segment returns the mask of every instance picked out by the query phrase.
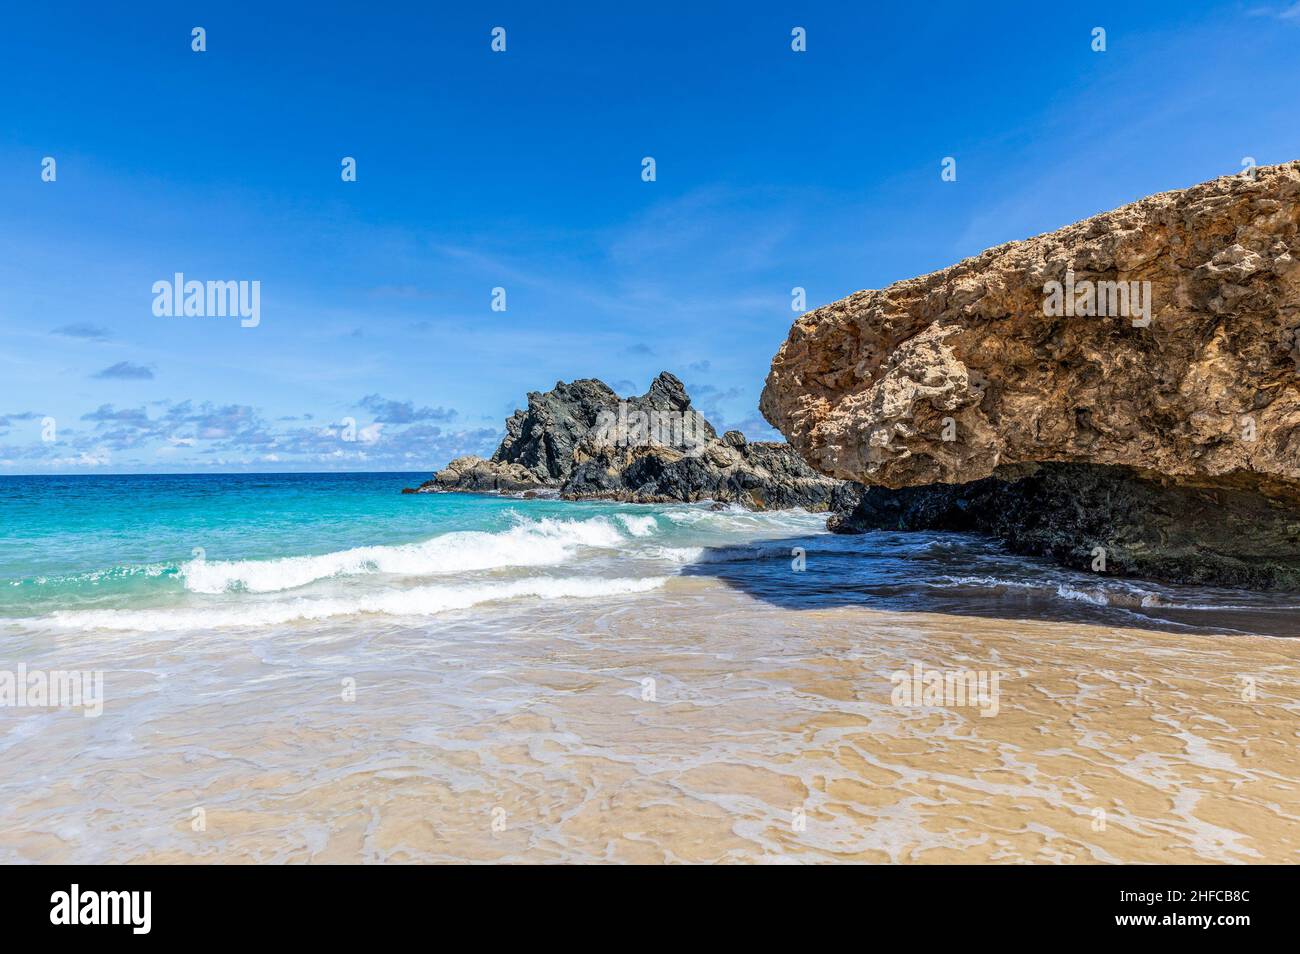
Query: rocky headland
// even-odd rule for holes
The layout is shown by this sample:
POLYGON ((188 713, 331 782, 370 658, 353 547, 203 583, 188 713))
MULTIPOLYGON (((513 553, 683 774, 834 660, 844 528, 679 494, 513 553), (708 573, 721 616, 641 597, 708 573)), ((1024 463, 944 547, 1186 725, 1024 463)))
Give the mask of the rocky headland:
POLYGON ((737 503, 755 511, 799 507, 814 511, 849 509, 856 501, 857 486, 817 473, 786 443, 748 441, 738 430, 719 435, 695 407, 680 380, 665 371, 654 380, 645 395, 623 399, 597 378, 558 383, 551 391, 528 393, 527 408, 518 410, 505 422, 506 435, 490 459, 474 456, 459 457, 418 488, 404 492, 489 492, 557 495, 565 499, 598 499, 640 503, 699 502, 737 503))
POLYGON ((870 487, 831 518, 831 528, 851 533, 883 528, 975 530, 995 535, 1014 551, 1050 556, 1077 568, 1163 580, 1271 588, 1300 586, 1300 165, 1292 162, 1159 194, 1032 239, 1000 245, 938 272, 850 296, 800 317, 773 362, 760 405, 765 416, 820 473, 870 487))

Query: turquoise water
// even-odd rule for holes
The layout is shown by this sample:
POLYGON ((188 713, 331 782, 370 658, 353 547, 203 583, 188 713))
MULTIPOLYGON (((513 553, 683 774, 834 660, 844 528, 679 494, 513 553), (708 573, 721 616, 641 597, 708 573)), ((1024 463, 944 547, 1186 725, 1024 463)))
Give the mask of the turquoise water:
MULTIPOLYGON (((447 536, 468 533, 495 535, 550 519, 572 522, 642 512, 643 508, 538 500, 524 501, 481 495, 402 495, 401 489, 421 482, 427 474, 157 475, 0 478, 0 617, 30 617, 63 610, 177 605, 188 595, 296 589, 318 579, 239 579, 239 569, 271 572, 277 561, 337 555, 368 547, 356 571, 381 570, 384 558, 400 558, 406 548, 441 539, 467 550, 491 540, 447 536), (229 570, 225 582, 201 579, 200 564, 229 570)), ((477 553, 466 552, 439 560, 432 553, 424 568, 435 576, 462 567, 491 571, 477 553)), ((564 541, 545 555, 528 551, 528 539, 520 539, 515 553, 501 552, 486 563, 539 562, 564 555, 564 541)), ((347 575, 348 567, 325 565, 318 577, 347 575)), ((418 557, 399 575, 420 575, 418 557)))
POLYGON ((709 577, 775 606, 798 609, 847 605, 1004 618, 1035 618, 1287 635, 1297 631, 1295 597, 1156 585, 1066 571, 1042 561, 1007 555, 987 540, 952 534, 880 533, 848 538, 824 532, 824 516, 796 511, 758 514, 704 504, 652 506, 452 494, 400 494, 427 474, 331 474, 0 477, 0 627, 34 630, 139 632, 307 626, 365 618, 418 619, 467 610, 499 617, 506 606, 523 613, 534 601, 645 597, 680 577, 709 577))
POLYGON ((523 598, 577 598, 653 589, 705 548, 766 536, 820 531, 822 518, 799 514, 761 516, 709 510, 706 506, 657 507, 471 495, 402 495, 401 489, 421 482, 427 474, 165 475, 0 478, 0 621, 52 621, 71 629, 174 629, 179 621, 196 626, 268 625, 373 613, 394 616, 421 616, 474 605, 523 598))
POLYGON ((197 547, 209 561, 241 561, 326 553, 367 545, 401 545, 459 529, 504 529, 509 523, 510 502, 493 498, 464 496, 440 500, 437 507, 420 506, 427 500, 399 494, 402 487, 418 485, 426 474, 308 474, 304 475, 157 475, 0 478, 0 616, 23 616, 78 606, 126 606, 137 600, 184 592, 183 567, 194 560, 197 547))

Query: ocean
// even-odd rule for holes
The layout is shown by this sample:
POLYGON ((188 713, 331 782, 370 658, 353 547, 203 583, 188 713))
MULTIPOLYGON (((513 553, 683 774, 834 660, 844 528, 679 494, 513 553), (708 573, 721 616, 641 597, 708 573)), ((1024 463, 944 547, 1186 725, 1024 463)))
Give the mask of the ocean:
POLYGON ((1007 554, 980 537, 926 533, 827 534, 824 514, 399 492, 427 474, 0 477, 0 673, 99 673, 103 711, 0 698, 0 750, 11 770, 0 781, 0 861, 306 861, 1297 860, 1297 749, 1299 597, 1120 581, 1007 554), (999 673, 997 705, 899 702, 900 672, 999 673))

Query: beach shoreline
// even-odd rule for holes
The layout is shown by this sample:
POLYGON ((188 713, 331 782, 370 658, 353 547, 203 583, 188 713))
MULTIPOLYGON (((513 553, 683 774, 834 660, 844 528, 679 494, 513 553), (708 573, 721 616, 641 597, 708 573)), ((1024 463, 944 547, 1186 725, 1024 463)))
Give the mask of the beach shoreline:
POLYGON ((0 544, 0 697, 4 674, 83 674, 98 698, 59 708, 36 696, 0 707, 0 754, 19 770, 0 780, 0 860, 11 862, 795 862, 1293 862, 1300 844, 1295 717, 1300 705, 1294 604, 1284 595, 1137 584, 1009 555, 987 539, 951 533, 829 534, 821 514, 446 494, 399 495, 400 475, 264 475, 246 478, 100 478, 52 512, 54 480, 11 481, 1 515, 15 534, 0 544))
POLYGON ((1300 849, 1300 813, 1295 718, 1300 703, 1299 642, 1265 637, 1224 637, 845 608, 794 610, 773 606, 712 578, 684 577, 649 595, 536 605, 495 633, 509 648, 503 653, 469 610, 426 623, 339 623, 327 632, 301 626, 253 637, 242 655, 194 637, 138 643, 104 640, 93 663, 111 668, 118 705, 97 721, 73 713, 27 714, 32 730, 11 730, 5 758, 26 767, 25 780, 1 782, 0 855, 13 862, 634 862, 1294 862, 1300 849), (1004 673, 995 717, 969 707, 901 707, 892 703, 890 674, 918 663, 941 670, 995 667, 1004 673), (202 677, 167 678, 168 659, 198 653, 202 677), (160 706, 159 693, 189 696, 183 707, 160 706), (1242 676, 1253 678, 1257 701, 1244 701, 1242 676), (383 644, 382 669, 363 661, 383 644), (355 699, 341 697, 345 679, 354 679, 355 699))

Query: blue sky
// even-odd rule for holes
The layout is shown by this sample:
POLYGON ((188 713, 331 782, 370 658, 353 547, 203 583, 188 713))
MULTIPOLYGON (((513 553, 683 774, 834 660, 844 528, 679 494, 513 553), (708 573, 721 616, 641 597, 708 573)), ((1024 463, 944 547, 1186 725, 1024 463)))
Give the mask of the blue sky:
POLYGON ((806 288, 808 308, 944 266, 995 244, 1040 233, 1149 194, 1236 172, 1247 155, 1264 164, 1300 158, 1300 2, 1262 3, 932 4, 790 3, 586 3, 398 4, 7 4, 0 27, 0 473, 435 469, 460 452, 489 452, 526 392, 589 375, 636 394, 663 368, 678 374, 716 425, 771 438, 755 407, 770 360, 792 323, 791 288, 806 288), (192 279, 261 282, 261 324, 244 329, 237 319, 154 316, 152 285, 178 272, 192 279), (342 157, 357 159, 357 182, 340 180, 342 157), (792 28, 807 29, 807 52, 790 50, 792 28), (642 157, 655 157, 657 181, 641 181, 642 157), (506 28, 506 52, 489 49, 494 26, 506 28), (207 52, 191 51, 194 26, 207 30, 207 52), (56 159, 57 180, 41 181, 43 157, 56 159), (941 161, 957 159, 957 181, 942 181, 941 161), (1106 29, 1106 52, 1090 49, 1095 26, 1106 29), (496 286, 506 288, 506 312, 489 307, 496 286))

